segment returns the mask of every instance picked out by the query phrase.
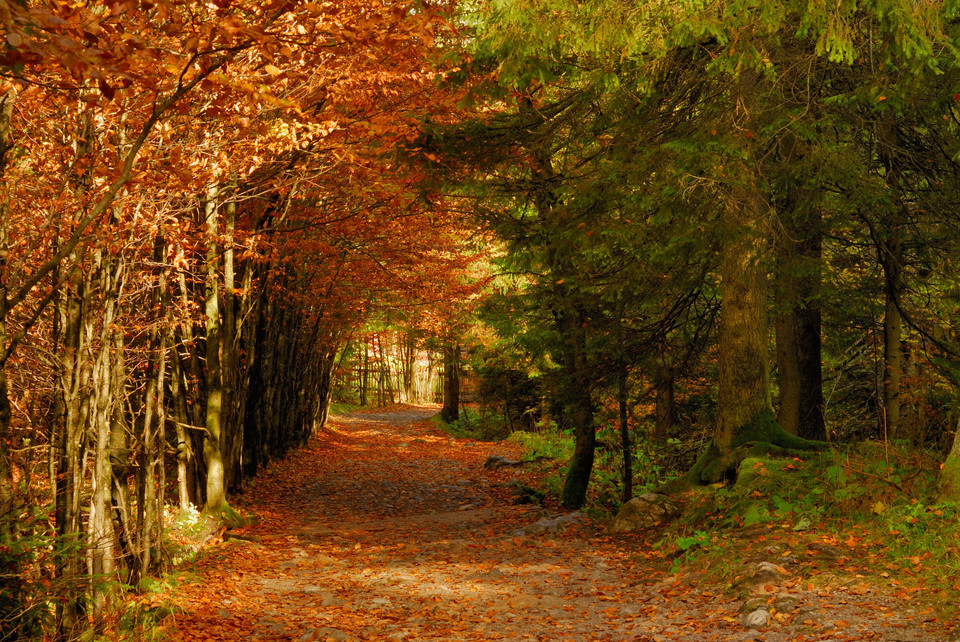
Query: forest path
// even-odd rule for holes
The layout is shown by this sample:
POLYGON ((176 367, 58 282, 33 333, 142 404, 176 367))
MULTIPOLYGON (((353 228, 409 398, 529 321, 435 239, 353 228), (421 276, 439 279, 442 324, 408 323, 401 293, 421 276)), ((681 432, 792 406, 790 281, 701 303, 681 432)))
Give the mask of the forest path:
POLYGON ((484 470, 483 463, 490 454, 518 457, 513 445, 451 438, 427 420, 439 408, 422 406, 330 417, 329 427, 305 448, 272 467, 247 488, 238 505, 258 513, 262 522, 241 532, 257 541, 232 540, 213 548, 175 593, 182 610, 175 616, 169 638, 180 640, 578 640, 949 640, 940 623, 865 585, 859 575, 831 586, 814 586, 789 577, 775 577, 759 588, 760 600, 782 607, 771 625, 760 632, 745 629, 738 609, 744 602, 719 588, 699 583, 697 575, 669 576, 637 537, 608 538, 600 528, 584 520, 560 532, 517 537, 515 531, 543 516, 540 508, 512 506, 507 481, 530 474, 521 469, 484 470))

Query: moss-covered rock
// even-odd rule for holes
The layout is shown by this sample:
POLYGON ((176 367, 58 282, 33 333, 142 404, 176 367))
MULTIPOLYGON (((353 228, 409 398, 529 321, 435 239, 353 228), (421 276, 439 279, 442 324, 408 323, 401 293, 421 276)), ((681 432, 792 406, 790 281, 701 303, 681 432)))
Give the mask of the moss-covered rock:
POLYGON ((713 441, 687 474, 661 488, 659 492, 672 493, 683 491, 695 486, 724 482, 735 482, 742 462, 749 457, 796 457, 827 448, 829 443, 807 440, 787 433, 776 423, 771 410, 764 410, 738 430, 728 450, 722 451, 713 441))

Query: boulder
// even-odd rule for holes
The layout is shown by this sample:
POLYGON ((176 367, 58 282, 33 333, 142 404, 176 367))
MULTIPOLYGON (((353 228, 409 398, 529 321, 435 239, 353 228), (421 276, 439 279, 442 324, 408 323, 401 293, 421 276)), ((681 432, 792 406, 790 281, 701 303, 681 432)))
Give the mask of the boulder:
POLYGON ((523 537, 536 534, 545 533, 556 532, 569 525, 575 524, 584 520, 586 515, 578 511, 573 513, 552 517, 545 517, 532 524, 520 529, 513 531, 512 535, 516 537, 523 537))
POLYGON ((746 629, 759 629, 767 626, 770 622, 771 617, 768 611, 764 609, 757 609, 741 617, 741 622, 746 629))
POLYGON ((484 468, 487 469, 493 470, 505 467, 518 466, 522 465, 524 462, 510 459, 499 455, 490 455, 484 464, 484 468))
POLYGON ((615 533, 623 533, 635 531, 660 525, 666 522, 679 513, 679 507, 669 496, 652 493, 646 493, 632 499, 623 505, 611 525, 611 531, 615 533))

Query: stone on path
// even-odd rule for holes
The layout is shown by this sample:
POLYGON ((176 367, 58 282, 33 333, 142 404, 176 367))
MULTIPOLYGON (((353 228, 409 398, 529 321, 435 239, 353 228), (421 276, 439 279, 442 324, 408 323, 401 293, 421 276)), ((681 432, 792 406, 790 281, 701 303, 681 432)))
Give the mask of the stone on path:
POLYGON ((518 466, 522 465, 525 462, 517 460, 512 460, 506 457, 499 455, 490 455, 487 459, 484 465, 485 469, 493 470, 505 467, 518 466))
POLYGON ((615 533, 626 533, 657 526, 666 522, 673 516, 679 513, 679 508, 670 497, 660 494, 646 493, 630 500, 621 507, 611 526, 611 531, 615 533))
POLYGON ((548 517, 543 518, 534 523, 520 529, 513 531, 512 535, 516 537, 522 537, 547 532, 555 532, 560 530, 566 526, 577 523, 585 519, 585 515, 579 511, 569 514, 556 516, 552 518, 548 517))

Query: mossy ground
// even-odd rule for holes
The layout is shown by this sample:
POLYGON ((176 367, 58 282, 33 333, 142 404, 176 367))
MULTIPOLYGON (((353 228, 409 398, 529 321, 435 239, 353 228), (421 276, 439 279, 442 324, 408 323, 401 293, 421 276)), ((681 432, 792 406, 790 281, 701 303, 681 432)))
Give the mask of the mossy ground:
MULTIPOLYGON (((937 502, 938 458, 917 450, 874 442, 865 442, 854 446, 814 451, 791 450, 786 456, 748 455, 741 459, 734 476, 719 483, 693 487, 676 496, 685 508, 679 519, 656 533, 643 533, 637 547, 654 546, 666 572, 696 572, 731 588, 744 560, 756 558, 771 544, 801 559, 800 572, 815 582, 846 572, 935 605, 939 611, 953 617, 960 608, 960 505, 937 502), (838 559, 818 560, 817 543, 842 551, 838 559)), ((549 451, 561 457, 533 468, 527 482, 547 492, 547 502, 556 501, 565 468, 564 454, 569 448, 567 437, 546 433, 515 438, 528 453, 549 451)), ((599 519, 610 519, 616 513, 619 488, 619 453, 600 452, 597 458, 588 512, 599 519)), ((634 482, 637 494, 656 487, 657 478, 640 468, 634 482)))

